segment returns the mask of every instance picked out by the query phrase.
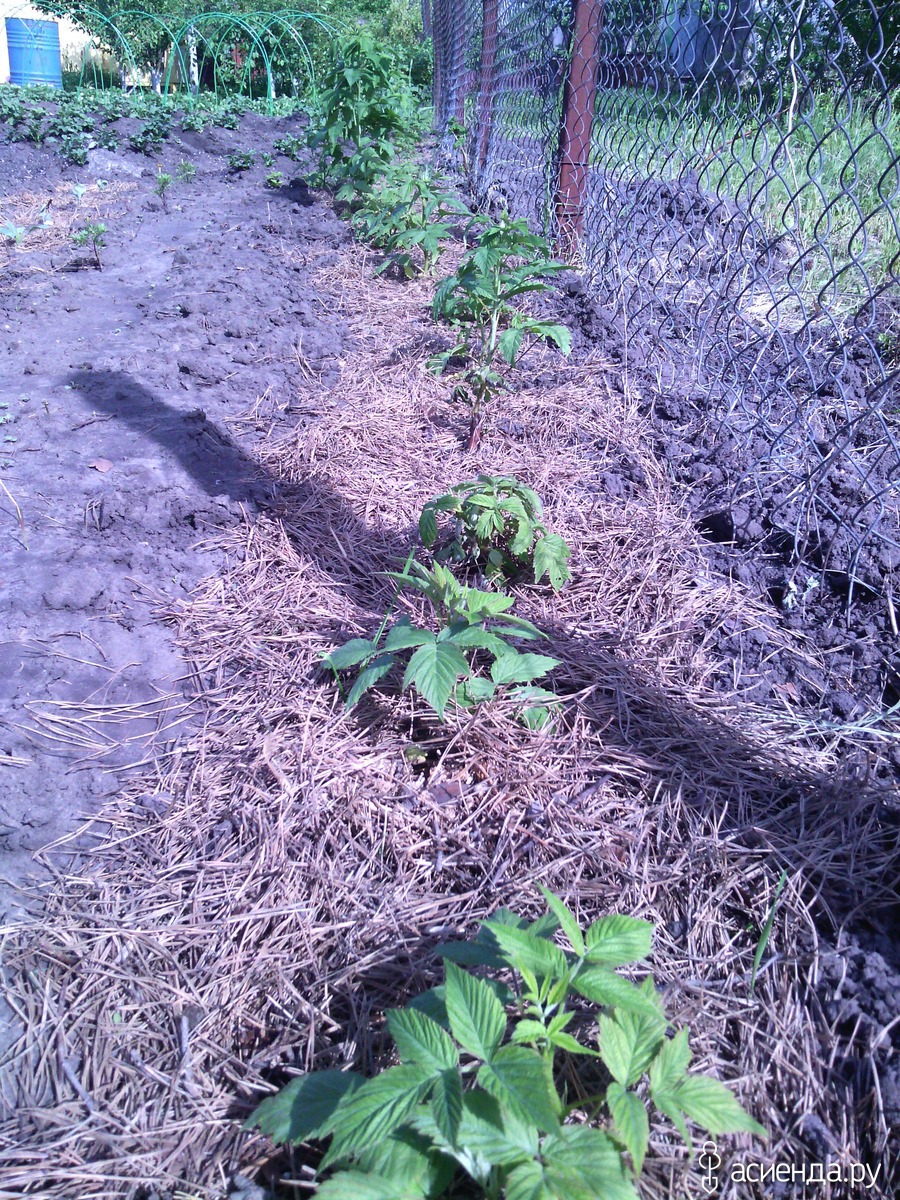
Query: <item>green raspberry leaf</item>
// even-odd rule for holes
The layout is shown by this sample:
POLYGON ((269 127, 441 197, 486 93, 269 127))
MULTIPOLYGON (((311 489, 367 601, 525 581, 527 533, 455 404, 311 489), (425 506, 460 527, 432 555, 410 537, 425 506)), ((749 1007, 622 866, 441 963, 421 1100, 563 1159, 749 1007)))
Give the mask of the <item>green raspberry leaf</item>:
POLYGON ((331 1133, 340 1104, 366 1081, 357 1073, 334 1070, 325 1070, 292 1079, 280 1092, 262 1101, 245 1124, 245 1130, 256 1127, 279 1143, 294 1143, 327 1136, 331 1133))
POLYGON ((645 1106, 638 1096, 622 1087, 620 1083, 614 1081, 607 1090, 607 1102, 615 1124, 615 1130, 631 1155, 634 1165, 636 1174, 640 1176, 649 1141, 649 1121, 645 1106))
POLYGON ((444 711, 458 679, 470 673, 468 661, 458 647, 448 641, 421 646, 412 656, 407 666, 403 682, 404 688, 414 685, 425 701, 432 707, 439 717, 443 717, 444 711))
POLYGON ((491 1060, 500 1045, 506 1026, 506 1017, 502 1004, 486 982, 468 973, 449 960, 445 960, 446 978, 444 997, 452 1034, 463 1048, 470 1054, 485 1061, 491 1060))
POLYGON ((566 562, 572 553, 563 538, 556 534, 548 533, 537 540, 534 549, 534 568, 535 582, 538 583, 547 575, 554 591, 559 591, 565 582, 573 578, 566 562))

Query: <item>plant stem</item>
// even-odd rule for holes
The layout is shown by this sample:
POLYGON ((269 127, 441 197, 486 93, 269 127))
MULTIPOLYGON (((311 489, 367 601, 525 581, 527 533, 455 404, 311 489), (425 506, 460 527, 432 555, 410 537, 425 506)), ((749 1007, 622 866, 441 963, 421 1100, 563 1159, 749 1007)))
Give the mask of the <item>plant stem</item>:
MULTIPOLYGON (((383 636, 389 617, 393 610, 399 597, 403 584, 398 581, 393 597, 384 613, 382 621, 375 639, 373 643, 377 646, 383 636)), ((415 546, 410 551, 403 569, 403 575, 408 574, 416 553, 415 546)))

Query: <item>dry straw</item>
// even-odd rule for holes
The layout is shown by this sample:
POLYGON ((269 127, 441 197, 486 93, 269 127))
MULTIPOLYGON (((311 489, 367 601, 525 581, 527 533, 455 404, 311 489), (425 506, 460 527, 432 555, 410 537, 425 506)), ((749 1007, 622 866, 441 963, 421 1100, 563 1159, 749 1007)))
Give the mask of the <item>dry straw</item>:
MULTIPOLYGON (((370 1072, 388 1053, 382 1014, 440 976, 431 949, 438 940, 466 933, 500 903, 534 914, 539 881, 565 897, 586 920, 616 909, 656 922, 653 968, 675 1021, 690 1023, 697 1066, 717 1073, 772 1132, 766 1147, 722 1138, 725 1162, 809 1160, 800 1132, 812 1118, 846 1160, 884 1155, 887 1135, 876 1086, 879 1059, 864 1030, 840 1043, 819 1008, 816 927, 894 895, 896 864, 876 822, 877 795, 842 777, 834 743, 800 742, 792 715, 749 705, 715 649, 722 627, 751 630, 765 619, 744 594, 706 569, 691 522, 679 511, 635 405, 610 385, 614 372, 603 360, 571 366, 543 350, 531 357, 515 396, 502 402, 476 458, 460 450, 464 416, 446 405, 447 386, 422 371, 435 331, 426 321, 429 286, 371 278, 371 262, 354 249, 320 278, 354 337, 329 414, 307 432, 266 444, 262 466, 273 483, 271 505, 222 541, 232 564, 167 613, 204 688, 204 723, 156 773, 130 785, 106 813, 93 850, 41 894, 32 923, 6 931, 7 995, 25 1030, 6 1073, 16 1112, 2 1124, 2 1193, 88 1198, 159 1195, 223 1196, 235 1172, 309 1180, 302 1153, 289 1158, 239 1125, 255 1103, 290 1070, 351 1064, 370 1072), (519 474, 548 500, 548 522, 574 545, 574 582, 559 597, 522 583, 517 610, 550 632, 548 651, 563 659, 555 684, 569 696, 559 725, 543 734, 528 733, 500 701, 439 723, 410 696, 374 693, 349 715, 317 664, 322 650, 376 628, 391 588, 378 574, 404 561, 422 501, 479 470, 519 474), (789 875, 751 999, 753 957, 783 868, 789 875), (861 1106, 839 1058, 869 1070, 861 1106), (608 480, 624 460, 634 484, 626 496, 612 494, 608 480)), ((654 1126, 643 1194, 656 1200, 687 1194, 696 1172, 667 1128, 654 1126)))
POLYGON ((19 192, 0 198, 0 226, 17 227, 24 231, 19 244, 7 237, 0 238, 0 273, 16 276, 46 273, 62 269, 76 269, 81 256, 70 240, 74 231, 88 224, 116 219, 126 212, 122 199, 137 187, 135 183, 101 181, 102 187, 95 182, 87 186, 79 197, 71 183, 59 183, 43 192, 19 192))

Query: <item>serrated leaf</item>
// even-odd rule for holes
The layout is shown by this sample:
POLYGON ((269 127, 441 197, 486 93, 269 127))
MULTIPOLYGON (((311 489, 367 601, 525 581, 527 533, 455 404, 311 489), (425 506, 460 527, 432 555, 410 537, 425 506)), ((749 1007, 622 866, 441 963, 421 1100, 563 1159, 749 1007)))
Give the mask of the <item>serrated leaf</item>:
POLYGON ((418 1104, 432 1077, 427 1069, 419 1066, 405 1065, 388 1069, 355 1090, 349 1102, 340 1107, 334 1125, 332 1143, 322 1163, 322 1168, 366 1150, 388 1136, 399 1126, 418 1104))
POLYGON ((655 1013, 631 1012, 618 1008, 613 1017, 601 1016, 599 1023, 599 1042, 601 1055, 614 1078, 624 1086, 629 1087, 636 1083, 648 1068, 664 1036, 666 1025, 665 1019, 655 1013))
POLYGON ((540 334, 554 343, 563 355, 568 355, 571 350, 571 332, 567 327, 556 324, 541 323, 540 334))
POLYGON ((553 715, 547 706, 529 706, 522 709, 519 715, 526 727, 534 731, 538 732, 543 730, 552 724, 553 715))
MULTIPOLYGON (((549 1034, 557 1033, 566 1029, 571 1023, 575 1016, 574 1012, 561 1009, 552 1016, 547 1026, 549 1034)), ((568 991, 568 978, 560 982, 557 996, 557 989, 553 989, 551 993, 552 998, 547 1001, 554 1004, 560 1003, 566 998, 568 991)))
POLYGON ((555 534, 544 534, 534 545, 534 574, 536 583, 548 576, 552 587, 557 592, 572 576, 566 562, 572 553, 563 538, 555 534))
POLYGON ((628 1092, 619 1082, 614 1082, 608 1087, 606 1099, 615 1124, 616 1132, 631 1155, 636 1174, 640 1175, 647 1150, 649 1138, 649 1120, 644 1104, 633 1092, 628 1092))
POLYGON ((439 717, 443 717, 445 708, 458 679, 470 673, 469 664, 462 652, 453 644, 445 641, 421 646, 412 656, 405 671, 403 683, 404 688, 414 685, 424 700, 432 707, 439 717))
POLYGON ((530 1121, 523 1121, 513 1112, 504 1110, 501 1104, 487 1092, 476 1089, 464 1095, 463 1136, 471 1140, 478 1149, 498 1165, 506 1165, 537 1153, 539 1143, 537 1127, 530 1121))
POLYGON ((380 654, 363 669, 357 677, 347 698, 347 707, 351 707, 356 704, 363 694, 382 678, 389 673, 394 664, 394 657, 390 654, 380 654))
POLYGON ((291 1143, 329 1136, 331 1132, 339 1105, 366 1081, 363 1077, 353 1072, 345 1072, 331 1069, 308 1074, 291 1080, 280 1092, 262 1101, 245 1124, 244 1129, 258 1128, 278 1143, 291 1143))
POLYGON ((349 669, 371 658, 376 652, 376 643, 368 639, 355 638, 329 652, 323 659, 323 664, 337 671, 349 669))
POLYGON ((535 703, 551 703, 559 707, 560 700, 557 694, 551 690, 540 686, 530 685, 523 685, 511 688, 508 693, 510 697, 520 701, 524 704, 535 703))
POLYGON ((564 1031, 552 1033, 549 1040, 551 1044, 571 1054, 588 1056, 593 1057, 600 1057, 599 1053, 583 1045, 572 1035, 564 1031))
POLYGON ((461 1078, 458 1069, 455 1067, 441 1072, 436 1081, 431 1097, 431 1108, 438 1126, 442 1134, 450 1144, 455 1146, 458 1140, 463 1109, 463 1095, 461 1078))
POLYGON ((452 1040, 439 1024, 424 1013, 409 1009, 388 1011, 387 1025, 397 1047, 401 1062, 416 1064, 428 1069, 434 1076, 448 1069, 455 1069, 458 1063, 458 1053, 452 1040))
MULTIPOLYGON (((520 521, 525 521, 530 524, 528 513, 526 509, 525 504, 521 497, 513 492, 502 499, 499 503, 499 507, 509 516, 514 517, 520 521)), ((515 489, 518 490, 518 484, 515 489)))
POLYGON ((394 1182, 395 1187, 405 1188, 411 1195, 432 1197, 443 1195, 455 1172, 454 1162, 435 1149, 431 1141, 405 1123, 377 1145, 361 1155, 354 1165, 374 1176, 394 1182))
POLYGON ((570 1200, 553 1189, 546 1178, 544 1167, 538 1162, 533 1161, 517 1165, 507 1176, 505 1192, 506 1200, 570 1200))
POLYGON ((554 693, 549 693, 544 699, 552 699, 554 703, 550 705, 542 703, 533 703, 538 698, 532 689, 528 689, 523 696, 519 697, 516 692, 510 693, 515 698, 522 698, 525 702, 518 715, 528 728, 539 732, 552 724, 561 707, 554 693))
POLYGON ((485 702, 493 698, 496 690, 495 685, 489 680, 478 676, 469 678, 462 687, 469 700, 474 704, 485 702))
POLYGON ((426 362, 426 369, 432 374, 439 378, 444 373, 450 360, 453 356, 453 351, 447 351, 431 356, 426 362))
POLYGON ((542 677, 560 665, 560 660, 544 655, 529 652, 522 653, 510 648, 507 652, 496 658, 491 668, 491 677, 498 686, 516 683, 530 683, 534 680, 542 677))
POLYGON ((430 505, 423 508, 419 521, 418 527, 420 538, 424 546, 428 549, 432 547, 438 536, 438 527, 434 508, 430 505))
POLYGON ((587 964, 572 977, 572 987, 587 999, 604 1006, 617 1007, 630 1011, 648 1014, 655 1017, 659 1013, 653 1001, 630 981, 603 967, 587 964))
POLYGON ((440 985, 422 993, 410 1000, 406 1007, 411 1010, 423 1013, 431 1018, 443 1029, 448 1032, 450 1028, 446 1010, 444 985, 440 985))
POLYGON ((349 1170, 340 1172, 318 1186, 315 1193, 317 1200, 384 1200, 424 1200, 427 1194, 423 1188, 413 1185, 407 1188, 401 1185, 399 1191, 396 1181, 357 1170, 349 1170))
POLYGON ((496 968, 506 966, 506 961, 496 945, 477 940, 473 941, 461 941, 449 943, 441 943, 435 949, 434 953, 438 956, 464 966, 487 966, 496 968))
MULTIPOLYGON (((492 926, 501 925, 524 930, 529 930, 537 936, 536 921, 533 925, 510 909, 505 907, 499 907, 489 919, 492 926)), ((487 929, 487 921, 482 921, 480 927, 478 936, 488 936, 487 929)), ((554 920, 551 932, 555 931, 557 926, 554 920)))
POLYGON ((639 1200, 629 1178, 619 1149, 607 1134, 600 1130, 585 1125, 566 1125, 543 1143, 542 1154, 546 1179, 555 1192, 566 1200, 639 1200))
POLYGON ((464 971, 449 960, 445 960, 446 973, 445 1000, 451 1030, 458 1043, 470 1054, 484 1060, 491 1060, 500 1044, 506 1027, 506 1018, 503 1006, 485 982, 464 971))
POLYGON ((673 1099, 684 1113, 712 1135, 739 1132, 751 1132, 763 1138, 768 1138, 767 1131, 746 1112, 729 1089, 719 1081, 709 1076, 690 1076, 671 1091, 673 1099))
POLYGON ((543 885, 538 886, 549 907, 555 916, 562 931, 567 937, 572 948, 579 957, 583 956, 585 949, 585 941, 577 921, 572 913, 561 899, 543 885))
MULTIPOLYGON (((501 593, 493 592, 487 592, 473 588, 464 588, 462 594, 468 612, 482 619, 505 614, 514 603, 514 599, 501 593)), ((517 623, 519 619, 504 615, 503 620, 509 622, 517 623)))
POLYGON ((688 1042, 689 1032, 685 1026, 671 1039, 663 1041, 650 1064, 650 1081, 651 1091, 669 1091, 684 1078, 691 1060, 691 1053, 688 1042))
POLYGON ((436 639, 435 634, 428 630, 423 630, 412 625, 408 619, 403 619, 395 625, 390 630, 385 641, 385 651, 391 652, 434 643, 436 639))
POLYGON ((678 1130, 689 1150, 692 1151, 692 1139, 686 1122, 679 1105, 671 1091, 659 1090, 652 1093, 652 1100, 659 1111, 669 1118, 678 1130))
POLYGON ((509 546, 510 553, 517 558, 526 554, 531 547, 534 540, 534 530, 532 524, 527 518, 523 517, 517 521, 515 534, 510 541, 509 546))
POLYGON ((537 1041, 546 1041, 548 1037, 548 1030, 540 1021, 526 1018, 518 1021, 513 1030, 510 1041, 514 1044, 531 1044, 537 1041))
MULTIPOLYGON (((486 1092, 476 1088, 463 1094, 463 1109, 458 1146, 467 1153, 469 1161, 484 1166, 488 1171, 491 1166, 507 1166, 530 1158, 538 1152, 540 1134, 533 1124, 520 1121, 512 1112, 503 1110, 498 1102, 486 1092)), ((430 1107, 413 1114, 410 1124, 444 1150, 453 1149, 440 1131, 430 1107)), ((457 1158, 469 1170, 465 1153, 457 1153, 457 1158)))
POLYGON ((563 951, 545 938, 537 936, 531 931, 499 923, 495 917, 483 923, 484 937, 494 942, 506 964, 521 972, 525 970, 537 976, 559 978, 570 969, 563 951))
POLYGON ((519 1120, 532 1123, 545 1133, 559 1128, 559 1099, 553 1084, 551 1063, 535 1051, 524 1046, 508 1045, 498 1050, 490 1061, 483 1064, 478 1070, 477 1079, 480 1086, 497 1100, 503 1109, 508 1108, 519 1120))
POLYGON ((469 1176, 485 1187, 492 1171, 491 1163, 467 1142, 460 1142, 455 1146, 446 1141, 437 1125, 429 1105, 413 1114, 409 1123, 412 1128, 427 1138, 442 1153, 455 1159, 469 1176))
POLYGON ((496 514, 490 511, 485 511, 478 518, 475 525, 475 533, 480 545, 488 542, 497 529, 496 514))
POLYGON ((473 508, 483 510, 491 510, 496 508, 497 504, 497 499, 495 495, 490 494, 483 492, 477 492, 465 498, 464 507, 466 519, 471 520, 473 514, 469 510, 473 508))
POLYGON ((618 966, 638 961, 644 958, 650 953, 654 928, 651 922, 618 914, 610 914, 593 923, 587 930, 586 939, 587 949, 586 956, 587 962, 618 966))
POLYGON ((512 636, 527 640, 546 639, 547 635, 539 630, 530 622, 523 618, 516 617, 505 612, 500 623, 494 625, 493 629, 497 634, 512 636))
POLYGON ((602 1015, 599 1019, 599 1044, 601 1057, 614 1079, 621 1085, 626 1086, 633 1081, 633 1050, 632 1041, 627 1030, 613 1017, 602 1015))
POLYGON ((497 345, 501 355, 507 363, 514 366, 519 353, 524 335, 524 330, 513 327, 505 330, 499 335, 497 345))

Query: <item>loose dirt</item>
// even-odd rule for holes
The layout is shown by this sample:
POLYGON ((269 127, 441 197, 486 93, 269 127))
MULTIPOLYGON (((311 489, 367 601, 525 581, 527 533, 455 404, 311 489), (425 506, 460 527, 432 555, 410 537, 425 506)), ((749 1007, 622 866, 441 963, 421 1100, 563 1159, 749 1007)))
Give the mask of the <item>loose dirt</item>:
MULTIPOLYGON (((154 605, 184 594, 222 562, 206 536, 239 522, 273 493, 254 460, 254 445, 274 428, 303 422, 303 382, 316 379, 318 413, 331 404, 343 334, 329 304, 309 283, 348 235, 327 204, 311 197, 304 183, 274 191, 264 186, 265 167, 236 174, 227 170, 227 155, 246 145, 271 149, 273 139, 298 130, 298 119, 273 121, 248 115, 240 132, 215 130, 172 136, 159 160, 95 150, 87 167, 65 166, 54 152, 21 145, 0 145, 0 210, 18 224, 48 205, 55 223, 18 246, 1 248, 0 437, 4 635, 0 650, 0 699, 3 709, 0 767, 1 872, 12 883, 22 883, 36 849, 71 833, 77 822, 115 794, 120 772, 164 757, 195 723, 194 683, 154 605), (69 231, 97 221, 108 226, 98 270, 89 251, 71 244, 69 231), (197 167, 193 182, 175 181, 165 207, 153 191, 157 167, 175 174, 182 160, 197 167)), ((16 906, 14 891, 2 889, 0 907, 16 906)), ((280 156, 288 180, 295 164, 280 156)))

